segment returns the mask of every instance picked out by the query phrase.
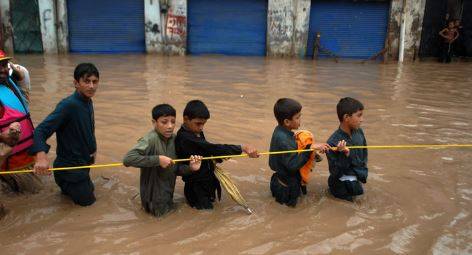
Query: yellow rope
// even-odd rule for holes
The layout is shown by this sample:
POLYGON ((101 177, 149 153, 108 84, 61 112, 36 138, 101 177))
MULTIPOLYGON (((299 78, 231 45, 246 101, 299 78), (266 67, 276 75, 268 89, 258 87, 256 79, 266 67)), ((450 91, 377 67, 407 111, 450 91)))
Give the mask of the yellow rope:
MULTIPOLYGON (((380 145, 358 146, 347 146, 347 148, 352 149, 420 149, 422 148, 427 149, 427 148, 431 149, 436 148, 436 149, 445 148, 472 148, 472 144, 447 144, 443 145, 380 145)), ((108 164, 91 165, 83 166, 68 167, 54 168, 50 168, 49 171, 62 171, 82 169, 92 168, 96 168, 115 167, 123 166, 123 163, 112 163, 108 164)), ((303 149, 301 150, 293 150, 265 152, 260 152, 259 155, 272 155, 293 153, 313 151, 313 149, 303 149)), ((237 155, 229 155, 219 156, 203 157, 202 160, 226 159, 231 158, 235 158, 248 157, 248 154, 241 154, 237 155)), ((0 171, 0 175, 12 174, 27 173, 34 172, 34 170, 18 170, 16 171, 0 171)), ((191 161, 188 159, 176 159, 172 161, 175 163, 191 161)), ((337 150, 337 147, 332 147, 332 150, 337 150)))

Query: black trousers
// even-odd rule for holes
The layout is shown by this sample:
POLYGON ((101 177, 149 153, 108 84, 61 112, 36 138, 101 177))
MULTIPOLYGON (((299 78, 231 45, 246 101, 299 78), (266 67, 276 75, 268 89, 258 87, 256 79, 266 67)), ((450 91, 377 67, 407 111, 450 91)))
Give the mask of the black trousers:
POLYGON ((452 54, 453 52, 452 45, 449 44, 444 42, 441 46, 440 62, 445 63, 450 63, 451 61, 452 54))
POLYGON ((209 180, 189 181, 185 182, 184 190, 184 194, 188 204, 192 207, 200 210, 205 209, 213 209, 213 202, 215 202, 217 195, 220 200, 221 196, 221 187, 218 179, 215 177, 209 180))
POLYGON ((74 203, 83 206, 88 206, 93 204, 96 200, 94 193, 94 186, 90 178, 88 171, 80 170, 75 171, 54 172, 55 181, 60 188, 63 194, 71 198, 74 203))
POLYGON ((333 177, 335 176, 330 175, 328 179, 328 184, 330 193, 337 198, 353 202, 353 197, 356 196, 361 195, 364 193, 363 188, 361 182, 357 181, 341 181, 337 178, 333 177))
POLYGON ((293 178, 293 180, 285 180, 285 182, 279 179, 277 173, 274 173, 271 178, 270 187, 272 195, 278 203, 287 205, 288 206, 295 207, 297 203, 298 198, 301 194, 301 182, 299 178, 293 178))

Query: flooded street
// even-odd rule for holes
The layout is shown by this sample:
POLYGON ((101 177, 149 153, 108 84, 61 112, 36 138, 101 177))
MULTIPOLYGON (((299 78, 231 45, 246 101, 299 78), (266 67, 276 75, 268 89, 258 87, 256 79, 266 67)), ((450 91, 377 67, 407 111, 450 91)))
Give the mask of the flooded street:
MULTIPOLYGON (((307 195, 301 198, 296 208, 281 206, 270 196, 269 183, 272 172, 268 166, 268 158, 229 160, 223 164, 255 213, 249 216, 225 194, 212 211, 196 211, 185 204, 182 180, 178 179, 175 194, 178 210, 159 220, 141 210, 139 196, 139 169, 121 167, 91 170, 97 202, 89 207, 81 208, 62 196, 52 177, 45 177, 45 190, 33 195, 0 195, 8 213, 0 222, 0 254, 156 254, 245 254, 472 254, 472 172, 470 167, 471 149, 463 149, 391 150, 369 150, 369 176, 365 189, 366 194, 353 204, 335 199, 327 192, 328 167, 326 159, 315 167, 307 195)), ((30 112, 36 125, 48 115, 60 100, 73 92, 73 69, 79 62, 94 62, 100 71, 100 85, 94 101, 96 134, 98 146, 97 164, 119 162, 136 141, 151 128, 151 108, 158 103, 169 103, 177 109, 178 130, 186 102, 192 99, 202 99, 209 107, 211 118, 205 127, 206 138, 212 142, 240 144, 252 143, 261 151, 268 151, 271 135, 276 124, 272 107, 279 97, 290 97, 302 102, 302 128, 313 131, 318 142, 324 142, 339 125, 335 107, 341 97, 351 96, 360 100, 366 108, 363 126, 369 145, 418 144, 472 144, 472 63, 417 63, 408 65, 323 61, 212 56, 202 57, 166 57, 149 55, 39 56, 17 56, 15 60, 29 69, 32 81, 30 112)), ((54 136, 48 144, 55 145, 54 136)), ((51 149, 50 158, 56 156, 51 149)))

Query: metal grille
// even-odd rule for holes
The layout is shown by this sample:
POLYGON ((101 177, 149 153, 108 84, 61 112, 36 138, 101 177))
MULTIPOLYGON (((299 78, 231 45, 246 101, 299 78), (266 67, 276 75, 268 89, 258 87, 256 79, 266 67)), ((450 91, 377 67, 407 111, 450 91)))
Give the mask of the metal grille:
POLYGON ((13 39, 15 52, 22 53, 39 53, 43 52, 43 48, 42 41, 39 15, 38 0, 10 0, 11 19, 13 30, 13 39))

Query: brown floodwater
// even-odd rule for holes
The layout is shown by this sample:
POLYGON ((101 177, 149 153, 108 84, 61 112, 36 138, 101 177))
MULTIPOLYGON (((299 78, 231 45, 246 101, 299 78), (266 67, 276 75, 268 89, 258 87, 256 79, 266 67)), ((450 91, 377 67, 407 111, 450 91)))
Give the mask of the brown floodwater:
MULTIPOLYGON (((1 195, 1 200, 8 209, 8 214, 0 222, 0 254, 156 254, 328 254, 472 254, 472 172, 470 168, 471 149, 427 149, 423 150, 369 150, 369 177, 365 188, 366 194, 352 204, 332 198, 327 191, 327 159, 316 166, 307 195, 301 198, 296 208, 281 206, 272 199, 269 189, 270 171, 267 158, 229 160, 222 165, 228 171, 255 213, 249 216, 225 194, 212 211, 198 211, 185 205, 182 180, 178 180, 175 194, 178 210, 159 220, 143 212, 138 195, 139 169, 121 167, 91 170, 98 202, 89 207, 81 208, 62 196, 52 177, 44 177, 45 187, 39 194, 1 195)), ((28 67, 32 77, 31 110, 36 125, 51 112, 60 99, 73 92, 72 79, 73 68, 80 62, 94 62, 101 72, 99 90, 94 100, 98 154, 97 163, 119 162, 139 137, 151 128, 150 109, 158 103, 170 103, 177 109, 179 127, 182 120, 181 114, 186 102, 192 99, 202 99, 210 108, 211 118, 205 127, 206 138, 214 143, 252 143, 261 151, 267 150, 275 123, 272 107, 279 97, 291 97, 302 102, 302 128, 313 131, 317 141, 325 141, 338 125, 335 107, 341 97, 350 96, 360 99, 366 107, 363 126, 369 145, 472 143, 472 63, 419 63, 407 65, 324 61, 213 56, 197 57, 166 57, 150 55, 88 55, 53 56, 17 56, 16 61, 28 67)), ((54 136, 49 142, 55 144, 54 136)))

